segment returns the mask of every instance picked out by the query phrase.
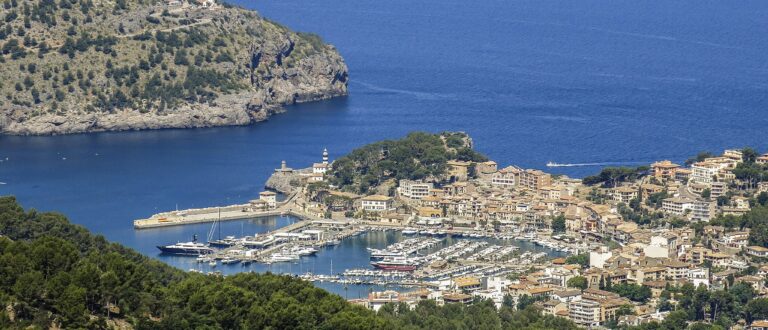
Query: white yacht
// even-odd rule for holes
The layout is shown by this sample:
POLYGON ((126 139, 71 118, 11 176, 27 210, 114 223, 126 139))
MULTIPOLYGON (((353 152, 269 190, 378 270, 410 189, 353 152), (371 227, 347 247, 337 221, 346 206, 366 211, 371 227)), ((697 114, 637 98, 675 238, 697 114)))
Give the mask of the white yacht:
POLYGON ((182 242, 170 245, 160 246, 156 246, 161 252, 166 254, 185 255, 189 255, 196 256, 210 254, 214 252, 214 250, 208 246, 204 244, 197 242, 196 236, 193 236, 193 242, 182 242))

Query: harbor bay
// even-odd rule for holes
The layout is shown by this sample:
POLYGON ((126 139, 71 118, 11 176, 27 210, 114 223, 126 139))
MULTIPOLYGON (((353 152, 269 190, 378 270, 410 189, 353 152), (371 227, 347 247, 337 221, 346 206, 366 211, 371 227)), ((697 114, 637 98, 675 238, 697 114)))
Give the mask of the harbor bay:
POLYGON ((162 211, 244 203, 258 194, 273 169, 285 159, 290 167, 311 163, 324 147, 336 158, 367 142, 400 137, 413 130, 461 130, 472 134, 477 149, 502 163, 546 170, 546 162, 595 165, 549 168, 552 173, 581 177, 596 173, 604 163, 633 165, 666 158, 679 163, 700 151, 765 145, 766 70, 764 60, 768 34, 760 34, 766 2, 748 1, 740 9, 723 4, 686 1, 646 7, 634 1, 620 1, 607 6, 597 3, 491 1, 486 7, 458 1, 430 1, 417 5, 400 1, 390 5, 374 1, 314 2, 269 0, 260 2, 234 1, 299 31, 313 31, 338 48, 350 68, 349 97, 287 107, 287 112, 252 126, 31 137, 0 136, 0 194, 17 196, 23 206, 66 213, 76 223, 134 248, 142 245, 130 233, 133 221, 162 211), (445 31, 455 31, 450 42, 440 35, 445 31), (633 24, 610 18, 625 14, 633 24), (438 11, 437 18, 423 19, 438 11))
MULTIPOLYGON (((218 237, 239 239, 246 236, 265 237, 284 227, 304 221, 292 215, 263 217, 245 220, 224 221, 219 224, 188 224, 181 226, 148 229, 136 231, 142 242, 147 242, 139 251, 157 258, 180 269, 211 274, 218 273, 229 275, 241 272, 268 272, 293 275, 313 282, 318 286, 351 299, 365 297, 370 291, 397 290, 412 290, 428 286, 425 281, 459 274, 468 275, 486 271, 494 271, 502 275, 530 267, 533 255, 544 258, 565 256, 569 253, 523 238, 482 236, 443 235, 434 238, 424 230, 422 234, 406 232, 395 228, 367 227, 331 245, 317 246, 315 253, 288 261, 275 261, 268 258, 252 261, 241 253, 251 248, 225 249, 221 246, 215 249, 215 254, 200 257, 163 254, 152 244, 170 244, 189 241, 195 234, 201 242, 210 234, 214 242, 218 237), (380 259, 372 258, 372 250, 383 250, 403 242, 409 246, 427 243, 424 248, 414 252, 412 256, 425 256, 443 251, 455 253, 457 257, 470 258, 491 246, 508 248, 506 261, 522 254, 526 262, 518 263, 518 267, 493 269, 489 267, 471 266, 465 268, 457 267, 451 272, 435 272, 432 277, 421 272, 417 277, 407 272, 396 272, 376 270, 370 263, 380 259), (230 263, 225 260, 238 260, 230 263), (467 250, 460 253, 460 248, 467 250)), ((312 246, 313 242, 299 244, 283 242, 282 248, 293 246, 312 246)), ((514 263, 500 263, 508 267, 514 263)), ((304 227, 314 227, 308 223, 304 227)))
MULTIPOLYGON (((235 93, 213 100, 214 83, 185 95, 160 87, 164 97, 195 99, 203 106, 234 110, 230 101, 249 102, 249 116, 219 114, 196 108, 189 122, 147 122, 145 126, 99 120, 120 113, 114 103, 150 94, 143 79, 128 84, 119 77, 141 66, 166 70, 154 57, 126 63, 121 45, 114 70, 86 72, 68 68, 89 55, 66 45, 35 60, 33 32, 23 42, 21 15, 4 34, 11 52, 1 56, 14 76, 0 88, 10 91, 1 105, 26 106, 46 120, 48 132, 77 133, 59 112, 79 94, 114 105, 84 112, 93 122, 73 120, 84 128, 180 128, 45 136, 0 136, 0 257, 6 258, 0 301, 9 306, 0 316, 0 329, 16 316, 18 328, 120 328, 122 321, 138 328, 222 327, 237 328, 438 328, 431 320, 469 329, 487 320, 508 329, 524 328, 523 320, 560 329, 583 327, 634 328, 656 323, 666 329, 768 326, 768 149, 768 128, 767 2, 680 2, 490 0, 485 2, 340 0, 332 3, 301 0, 230 1, 270 19, 264 23, 297 32, 276 34, 284 41, 259 50, 260 36, 242 40, 253 55, 205 53, 201 44, 188 53, 181 52, 210 21, 191 22, 176 13, 191 10, 215 10, 182 1, 155 2, 158 7, 184 4, 183 8, 130 13, 159 23, 116 25, 111 30, 130 30, 119 44, 136 44, 136 51, 156 53, 155 47, 139 48, 140 43, 176 34, 182 38, 160 48, 175 75, 159 76, 166 88, 191 73, 174 69, 185 60, 235 70, 239 77, 264 87, 255 77, 311 88, 308 95, 278 90, 280 107, 253 113, 270 92, 240 99, 235 93), (298 59, 319 46, 343 58, 343 67, 298 59), (321 94, 296 71, 327 76, 339 92, 321 94), (31 84, 59 69, 43 86, 31 84), (52 64, 51 56, 77 60, 52 64), (47 268, 49 260, 61 261, 61 267, 47 268), (26 54, 22 66, 10 58, 26 54), (186 21, 178 31, 169 21, 186 21)), ((88 41, 86 17, 68 21, 57 15, 60 26, 77 23, 66 39, 88 41)), ((162 100, 158 119, 167 120, 187 113, 162 100)), ((14 111, 16 129, 39 120, 14 111)), ((232 42, 231 33, 207 40, 218 45, 232 42)), ((90 52, 94 45, 76 42, 90 52)))
POLYGON ((390 5, 374 1, 322 3, 293 0, 289 1, 237 2, 299 31, 314 31, 339 49, 350 68, 349 97, 297 105, 263 123, 241 127, 130 132, 35 137, 1 136, 0 144, 0 194, 17 196, 23 205, 41 210, 57 210, 97 233, 135 248, 141 245, 129 233, 133 221, 162 211, 244 203, 258 194, 273 169, 285 159, 290 167, 310 163, 324 147, 335 157, 373 140, 397 138, 413 130, 461 130, 472 134, 477 149, 500 162, 545 170, 547 162, 597 165, 549 168, 552 173, 581 177, 595 173, 605 163, 633 165, 666 158, 679 163, 700 151, 766 145, 765 91, 766 71, 763 61, 768 38, 750 32, 761 30, 765 2, 749 1, 741 11, 722 3, 699 6, 695 2, 663 3, 650 9, 631 1, 619 1, 608 7, 585 3, 576 6, 562 0, 544 4, 495 1, 479 8, 466 2, 429 1, 417 6, 401 2, 390 5), (626 25, 609 17, 621 12, 637 23, 645 19, 659 23, 626 25), (446 42, 439 33, 456 29, 458 41, 446 42), (707 19, 711 6, 717 7, 718 19, 707 19), (637 64, 626 65, 631 53, 642 59, 637 64), (422 19, 440 7, 439 19, 422 19), (680 62, 681 53, 692 57, 680 62), (400 38, 418 31, 412 39, 400 38), (435 61, 429 52, 440 55, 435 61))

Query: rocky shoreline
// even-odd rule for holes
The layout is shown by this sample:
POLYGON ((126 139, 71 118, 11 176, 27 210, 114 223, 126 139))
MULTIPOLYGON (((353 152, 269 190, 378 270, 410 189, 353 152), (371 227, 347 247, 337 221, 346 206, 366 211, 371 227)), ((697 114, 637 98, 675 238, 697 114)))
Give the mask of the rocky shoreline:
POLYGON ((128 110, 111 113, 83 113, 49 114, 29 116, 27 111, 4 111, 0 118, 0 133, 7 135, 56 135, 113 131, 144 130, 175 128, 198 128, 224 126, 242 126, 264 121, 271 116, 285 111, 285 105, 318 101, 347 95, 347 68, 340 56, 333 58, 316 58, 306 60, 311 63, 304 66, 307 71, 292 70, 290 79, 274 79, 268 82, 266 89, 252 89, 232 94, 221 95, 215 102, 186 104, 174 110, 161 113, 154 112, 142 113, 128 110), (315 65, 321 65, 323 70, 317 70, 315 65), (319 75, 313 71, 321 71, 319 75))
POLYGON ((314 97, 309 99, 279 104, 269 104, 256 107, 252 104, 248 94, 244 93, 222 96, 215 105, 205 104, 191 104, 170 112, 162 113, 147 113, 143 114, 133 111, 124 111, 108 114, 77 114, 57 115, 49 114, 28 118, 23 118, 17 121, 8 116, 0 116, 0 131, 6 135, 57 135, 114 131, 148 130, 178 128, 200 128, 226 126, 242 126, 264 121, 273 115, 285 112, 284 105, 318 101, 335 97, 345 96, 347 92, 314 97))

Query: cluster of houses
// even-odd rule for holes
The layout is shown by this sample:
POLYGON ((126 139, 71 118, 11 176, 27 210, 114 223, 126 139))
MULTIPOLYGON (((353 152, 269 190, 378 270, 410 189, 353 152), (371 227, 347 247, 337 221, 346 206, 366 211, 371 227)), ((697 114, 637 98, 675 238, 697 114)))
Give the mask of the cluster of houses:
MULTIPOLYGON (((664 289, 689 283, 714 289, 723 289, 735 282, 748 283, 759 294, 768 294, 765 283, 768 267, 760 264, 761 258, 768 258, 768 248, 749 245, 749 230, 729 231, 720 226, 706 225, 698 238, 692 228, 645 228, 623 217, 620 207, 658 197, 661 204, 641 203, 635 206, 688 222, 707 222, 720 214, 744 214, 750 210, 750 196, 768 190, 768 183, 759 183, 756 191, 737 190, 738 181, 732 171, 743 161, 740 150, 726 150, 722 156, 707 158, 686 167, 667 161, 653 163, 648 174, 634 181, 607 188, 584 186, 581 181, 536 170, 511 166, 499 169, 494 161, 475 163, 455 160, 449 162, 445 177, 435 181, 400 180, 389 195, 358 196, 329 189, 324 196, 336 197, 333 203, 311 202, 308 208, 320 215, 346 218, 363 213, 369 222, 404 226, 434 226, 503 232, 551 234, 554 219, 565 220, 565 235, 582 242, 612 243, 590 251, 589 266, 570 265, 559 259, 536 265, 532 271, 516 279, 456 277, 445 288, 404 293, 391 291, 371 293, 368 298, 356 301, 375 310, 389 301, 414 304, 423 299, 432 299, 441 302, 469 302, 478 296, 503 304, 505 295, 517 301, 524 296, 535 299, 544 312, 568 318, 583 326, 598 326, 612 320, 631 325, 663 319, 666 314, 658 311, 659 296, 664 289), (653 295, 646 303, 632 302, 604 289, 606 282, 614 284, 630 283, 648 287, 653 295), (588 287, 582 291, 567 287, 568 280, 577 276, 587 278, 588 287), (757 275, 739 275, 750 266, 758 266, 757 275), (617 311, 628 306, 634 311, 629 316, 617 311), (724 203, 717 203, 720 196, 727 196, 724 203), (598 200, 590 197, 595 195, 606 197, 598 200)), ((305 175, 307 182, 321 181, 330 165, 325 151, 322 163, 313 164, 312 172, 305 175)), ((757 158, 757 163, 768 164, 767 154, 757 158)))
MULTIPOLYGON (((403 293, 391 291, 370 293, 367 298, 353 301, 375 310, 390 302, 414 305, 425 299, 431 299, 440 303, 469 303, 476 298, 491 299, 498 307, 510 300, 515 307, 525 296, 545 313, 570 319, 580 326, 595 327, 614 321, 620 324, 633 325, 662 320, 669 312, 659 312, 659 303, 664 289, 682 286, 689 283, 695 287, 703 286, 712 289, 725 289, 737 283, 749 284, 759 296, 768 294, 765 283, 768 272, 768 265, 760 266, 755 275, 740 275, 751 263, 751 257, 768 257, 768 249, 761 248, 754 250, 746 245, 748 232, 725 232, 722 227, 706 226, 705 230, 706 240, 711 242, 712 249, 693 242, 694 232, 690 229, 679 229, 652 233, 648 240, 633 242, 611 250, 605 246, 589 251, 589 267, 576 264, 567 264, 565 258, 558 258, 545 263, 536 264, 530 271, 514 279, 507 277, 482 277, 462 276, 453 278, 439 287, 403 293), (635 284, 648 288, 651 297, 644 303, 634 302, 613 292, 607 291, 607 287, 624 283, 635 284), (569 280, 575 277, 586 278, 586 289, 568 287, 569 280), (748 251, 747 256, 739 256, 740 248, 748 251), (622 308, 631 312, 619 313, 622 308)), ((669 303, 677 303, 672 298, 669 303)))
MULTIPOLYGON (((623 244, 646 241, 652 236, 651 230, 640 228, 637 223, 624 218, 620 212, 620 206, 651 199, 663 195, 658 206, 640 202, 638 207, 690 222, 706 222, 720 214, 740 215, 750 211, 750 198, 742 192, 729 192, 736 177, 731 172, 742 160, 741 150, 726 150, 722 156, 707 158, 686 168, 668 161, 660 161, 652 164, 650 173, 637 181, 625 182, 613 188, 587 187, 578 180, 549 174, 542 171, 511 166, 499 169, 494 161, 474 163, 455 160, 448 162, 447 174, 437 182, 400 180, 389 196, 378 194, 363 196, 328 189, 307 199, 306 210, 318 215, 343 218, 363 214, 366 219, 399 225, 428 224, 440 226, 492 228, 498 231, 513 230, 520 232, 549 230, 555 217, 565 218, 565 229, 570 236, 593 241, 611 240, 623 244), (589 193, 606 196, 602 200, 589 199, 589 193), (336 197, 332 203, 323 203, 324 196, 336 197), (723 203, 721 196, 728 196, 723 203)), ((313 164, 312 170, 301 173, 307 183, 322 181, 330 166, 327 150, 323 150, 322 162, 313 164)), ((768 182, 761 182, 753 193, 768 191, 768 182)), ((764 164, 768 159, 768 154, 756 158, 764 164)), ((293 171, 284 166, 276 171, 293 171)))
POLYGON ((431 299, 439 304, 452 303, 471 303, 475 298, 490 299, 499 307, 506 303, 517 306, 523 298, 531 301, 545 313, 570 319, 580 325, 588 327, 602 325, 609 321, 620 321, 625 324, 639 324, 643 322, 662 319, 666 313, 659 313, 649 305, 636 306, 629 300, 615 293, 599 289, 596 283, 583 290, 566 287, 568 279, 578 276, 590 275, 590 281, 594 281, 600 274, 584 274, 580 265, 569 265, 564 263, 564 259, 556 259, 550 264, 514 280, 502 277, 476 277, 468 276, 452 278, 443 290, 432 290, 425 288, 411 292, 384 291, 370 293, 367 298, 351 300, 376 311, 387 303, 403 303, 414 307, 420 300, 431 299), (619 311, 622 307, 635 311, 634 315, 623 316, 619 311))

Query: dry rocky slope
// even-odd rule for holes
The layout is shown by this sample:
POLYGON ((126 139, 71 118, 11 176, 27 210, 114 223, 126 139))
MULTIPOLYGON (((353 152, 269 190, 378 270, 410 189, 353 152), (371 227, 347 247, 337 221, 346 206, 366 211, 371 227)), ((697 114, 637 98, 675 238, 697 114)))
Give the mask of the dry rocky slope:
POLYGON ((282 110, 283 105, 347 95, 348 70, 343 60, 334 47, 323 43, 316 35, 293 32, 248 10, 222 5, 209 0, 173 1, 165 0, 6 0, 0 13, 0 133, 22 135, 68 134, 85 132, 240 125, 261 121, 282 110))

